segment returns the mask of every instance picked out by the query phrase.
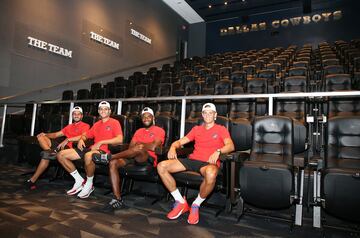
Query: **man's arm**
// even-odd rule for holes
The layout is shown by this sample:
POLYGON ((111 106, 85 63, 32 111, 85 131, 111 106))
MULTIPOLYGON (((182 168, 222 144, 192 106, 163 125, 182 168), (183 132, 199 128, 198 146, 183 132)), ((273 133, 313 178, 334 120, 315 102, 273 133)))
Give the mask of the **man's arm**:
POLYGON ((224 146, 221 148, 220 149, 220 153, 217 151, 216 151, 212 154, 210 156, 208 160, 209 163, 212 164, 216 164, 217 160, 218 160, 220 155, 223 154, 229 153, 233 151, 234 151, 235 148, 233 142, 231 138, 227 138, 222 142, 224 142, 224 146))
POLYGON ((117 136, 111 139, 100 141, 95 144, 94 145, 92 148, 98 150, 99 150, 100 146, 104 144, 121 144, 123 141, 123 135, 117 135, 117 136))
POLYGON ((186 144, 190 142, 190 141, 186 136, 172 143, 170 148, 168 152, 168 158, 171 159, 177 159, 177 155, 176 150, 177 149, 186 144))
POLYGON ((220 147, 220 153, 222 154, 226 154, 231 152, 235 150, 234 144, 231 138, 228 138, 224 139, 224 145, 221 149, 220 147))
POLYGON ((160 139, 156 138, 153 142, 149 143, 142 143, 145 149, 152 151, 155 151, 156 148, 160 146, 161 146, 162 142, 160 139))
POLYGON ((62 131, 56 131, 58 132, 48 133, 43 133, 43 132, 37 135, 37 137, 45 136, 49 138, 50 139, 54 139, 65 135, 63 133, 62 131))

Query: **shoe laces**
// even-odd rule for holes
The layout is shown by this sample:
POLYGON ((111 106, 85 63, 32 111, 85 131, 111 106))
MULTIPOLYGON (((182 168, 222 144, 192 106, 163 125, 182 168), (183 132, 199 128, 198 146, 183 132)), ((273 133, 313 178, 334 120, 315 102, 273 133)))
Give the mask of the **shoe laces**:
POLYGON ((176 208, 179 204, 182 204, 178 201, 174 201, 176 202, 172 205, 172 209, 176 208))
POLYGON ((109 203, 109 205, 116 208, 122 206, 122 200, 114 199, 112 199, 109 203))
POLYGON ((200 206, 199 205, 195 205, 195 204, 191 206, 191 212, 194 212, 199 210, 200 206))

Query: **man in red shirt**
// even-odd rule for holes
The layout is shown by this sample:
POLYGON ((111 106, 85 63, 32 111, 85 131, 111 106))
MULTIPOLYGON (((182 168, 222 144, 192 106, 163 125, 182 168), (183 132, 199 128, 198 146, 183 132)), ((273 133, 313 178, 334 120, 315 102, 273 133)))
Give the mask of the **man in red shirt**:
POLYGON ((110 162, 109 166, 110 176, 114 198, 102 209, 105 211, 110 212, 124 207, 124 204, 120 194, 120 179, 118 171, 119 168, 131 163, 140 164, 145 164, 150 163, 154 166, 158 165, 157 164, 157 156, 154 151, 156 147, 160 146, 164 143, 165 137, 165 131, 160 127, 154 125, 154 114, 152 109, 146 106, 141 113, 142 122, 144 127, 137 130, 134 135, 131 141, 128 149, 119 153, 110 156, 110 162))
POLYGON ((72 175, 75 180, 73 187, 67 191, 67 195, 74 195, 78 193, 78 198, 87 198, 94 191, 93 180, 95 169, 95 165, 92 159, 93 154, 104 154, 109 153, 108 144, 120 144, 123 140, 123 135, 120 122, 110 117, 111 111, 110 104, 105 101, 99 102, 98 111, 101 119, 94 124, 90 130, 83 134, 80 138, 76 149, 70 149, 61 151, 57 156, 58 160, 68 172, 72 175), (76 160, 84 158, 86 175, 87 176, 86 183, 78 172, 72 161, 72 160, 76 160), (85 148, 85 141, 89 138, 94 138, 94 144, 89 148, 85 148))
POLYGON ((182 214, 190 210, 190 213, 187 220, 189 224, 197 224, 199 220, 199 209, 201 204, 212 191, 215 185, 217 175, 220 164, 219 158, 220 154, 228 153, 234 151, 234 144, 226 128, 215 123, 217 114, 215 105, 211 103, 207 103, 203 105, 202 112, 202 116, 204 121, 203 125, 193 127, 191 131, 184 137, 172 143, 168 153, 168 160, 160 162, 157 167, 158 173, 167 189, 170 191, 175 200, 175 204, 173 210, 168 213, 167 217, 170 219, 176 219, 182 214), (179 191, 176 187, 176 182, 171 174, 177 172, 186 171, 186 170, 199 172, 204 177, 198 196, 189 208, 186 200, 181 195, 179 191), (192 141, 195 141, 193 153, 188 158, 177 158, 176 149, 192 141))
POLYGON ((44 150, 41 153, 41 160, 35 172, 30 179, 25 182, 26 189, 32 190, 37 188, 35 184, 40 175, 48 168, 50 160, 55 160, 57 151, 64 149, 65 147, 72 148, 72 141, 78 141, 81 135, 85 132, 89 130, 90 126, 86 123, 82 122, 83 114, 82 107, 77 106, 72 109, 72 113, 73 123, 68 125, 61 130, 56 132, 50 133, 41 133, 37 135, 37 139, 41 148, 44 150), (54 139, 66 136, 66 138, 60 143, 54 139))

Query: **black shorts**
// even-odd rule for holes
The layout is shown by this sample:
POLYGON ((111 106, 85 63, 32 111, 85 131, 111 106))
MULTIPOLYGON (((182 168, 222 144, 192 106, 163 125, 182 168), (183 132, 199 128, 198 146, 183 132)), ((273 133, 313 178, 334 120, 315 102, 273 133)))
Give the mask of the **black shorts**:
POLYGON ((123 159, 126 164, 124 165, 127 166, 129 164, 139 165, 140 166, 144 166, 149 165, 147 164, 153 165, 154 161, 154 160, 155 159, 150 156, 149 155, 147 161, 143 162, 137 162, 134 158, 130 159, 123 159))
MULTIPOLYGON (((83 159, 86 153, 92 150, 89 148, 84 148, 82 151, 76 147, 75 149, 74 147, 74 149, 77 153, 81 159, 83 159)), ((101 150, 100 151, 99 153, 102 154, 104 154, 107 153, 101 150)))
POLYGON ((61 143, 58 139, 50 139, 51 143, 51 148, 50 146, 51 150, 57 150, 58 145, 61 143))
POLYGON ((194 160, 187 158, 178 158, 178 161, 183 164, 187 171, 192 171, 200 173, 200 169, 205 166, 210 165, 208 164, 210 163, 196 160, 194 160))

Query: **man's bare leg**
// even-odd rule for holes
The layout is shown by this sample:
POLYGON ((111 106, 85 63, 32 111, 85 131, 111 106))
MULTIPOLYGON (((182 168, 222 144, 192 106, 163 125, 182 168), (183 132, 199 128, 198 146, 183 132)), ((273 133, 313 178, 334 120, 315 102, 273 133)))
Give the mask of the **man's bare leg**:
POLYGON ((60 151, 57 155, 57 159, 62 166, 64 167, 66 171, 70 173, 71 175, 75 180, 73 187, 69 190, 67 192, 68 195, 74 195, 82 190, 83 186, 84 179, 82 177, 78 172, 75 166, 72 161, 73 160, 81 159, 77 152, 73 149, 68 149, 60 151))

